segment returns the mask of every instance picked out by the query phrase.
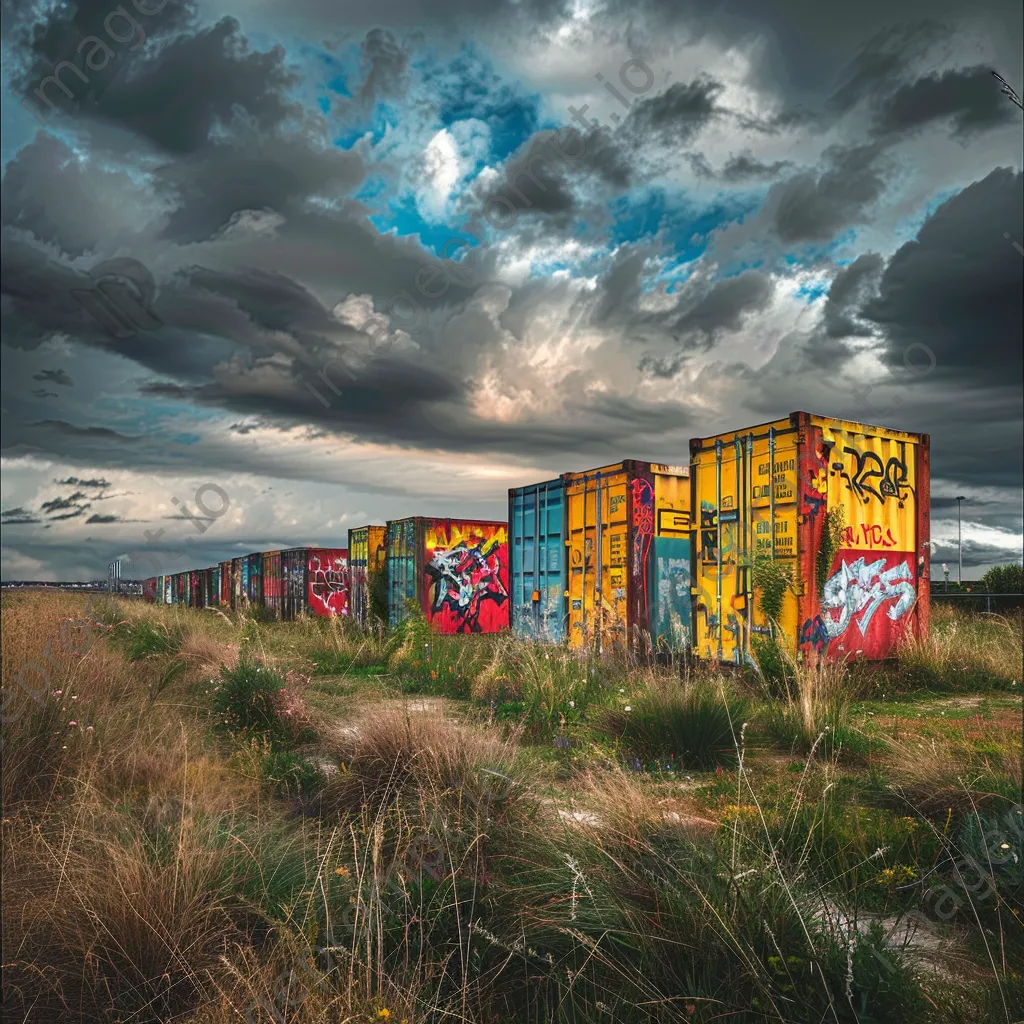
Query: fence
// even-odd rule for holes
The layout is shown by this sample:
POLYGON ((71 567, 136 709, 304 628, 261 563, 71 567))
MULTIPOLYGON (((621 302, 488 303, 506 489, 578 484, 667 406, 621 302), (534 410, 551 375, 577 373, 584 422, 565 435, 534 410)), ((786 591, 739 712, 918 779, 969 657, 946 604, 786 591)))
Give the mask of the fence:
POLYGON ((930 596, 931 602, 948 602, 964 610, 992 613, 1001 613, 1024 608, 1024 594, 1003 594, 954 591, 945 592, 940 586, 936 589, 932 589, 930 596))

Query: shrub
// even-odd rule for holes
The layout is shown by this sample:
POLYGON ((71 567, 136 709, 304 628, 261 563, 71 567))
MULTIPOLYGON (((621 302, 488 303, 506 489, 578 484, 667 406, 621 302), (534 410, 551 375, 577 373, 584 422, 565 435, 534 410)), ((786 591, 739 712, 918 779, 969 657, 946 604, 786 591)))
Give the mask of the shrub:
POLYGON ((167 624, 155 622, 144 618, 125 621, 117 625, 114 632, 114 638, 130 660, 135 661, 177 653, 181 647, 183 640, 182 629, 175 623, 167 624))
POLYGON ((330 779, 324 793, 323 806, 334 811, 368 809, 371 814, 395 800, 409 804, 428 794, 432 800, 479 801, 479 793, 502 791, 501 803, 522 796, 522 780, 514 741, 421 713, 408 713, 398 708, 376 712, 352 726, 333 744, 332 753, 346 768, 330 779))
POLYGON ((816 558, 816 582, 819 595, 823 593, 836 554, 840 548, 842 532, 845 522, 845 511, 843 506, 839 505, 829 510, 825 515, 820 543, 816 558))
POLYGON ((760 609, 772 625, 773 630, 782 613, 784 597, 792 584, 792 570, 788 564, 764 555, 758 555, 754 560, 752 567, 752 577, 755 589, 760 593, 760 609))
POLYGON ((494 702, 496 716, 509 719, 515 715, 534 736, 584 720, 587 710, 602 697, 604 673, 595 661, 575 651, 507 636, 495 638, 492 660, 478 672, 472 682, 471 693, 476 700, 494 702))
POLYGON ((279 794, 286 795, 312 794, 321 789, 326 779, 323 769, 302 755, 291 751, 273 750, 266 755, 261 765, 261 774, 265 781, 272 783, 279 794))
POLYGON ((661 767, 674 762, 676 766, 705 769, 729 762, 734 758, 741 726, 749 706, 744 699, 728 692, 721 681, 717 687, 712 682, 698 681, 685 686, 650 687, 622 708, 607 709, 598 719, 598 729, 616 738, 626 753, 644 765, 653 763, 661 767))
POLYGON ((285 731, 280 721, 275 696, 285 687, 284 679, 278 674, 250 659, 242 658, 234 669, 222 667, 220 682, 212 693, 211 706, 216 728, 233 734, 253 732, 278 737, 285 731))
POLYGON ((981 578, 978 585, 978 589, 987 593, 1000 594, 1019 594, 1024 593, 1024 566, 1020 562, 991 567, 981 578))

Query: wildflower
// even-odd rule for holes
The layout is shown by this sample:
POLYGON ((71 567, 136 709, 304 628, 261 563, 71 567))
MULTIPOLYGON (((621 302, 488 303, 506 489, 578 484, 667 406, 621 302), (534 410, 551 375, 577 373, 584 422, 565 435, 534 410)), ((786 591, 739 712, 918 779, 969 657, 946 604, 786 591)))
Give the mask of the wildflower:
POLYGON ((350 870, 343 866, 340 866, 335 868, 335 874, 342 877, 346 878, 350 876, 350 870))
POLYGON ((90 725, 91 726, 86 727, 86 731, 90 733, 94 731, 94 727, 90 725))
POLYGON ((77 725, 77 721, 73 720, 69 722, 69 727, 76 727, 77 725))
POLYGON ((574 708, 575 706, 575 702, 571 700, 569 702, 569 706, 570 708, 574 708))
POLYGON ((63 691, 61 690, 57 690, 55 691, 54 692, 54 696, 58 698, 62 695, 63 691))
POLYGON ((387 1020, 391 1018, 391 1013, 389 1009, 385 1008, 381 1008, 375 1015, 375 1019, 380 1020, 387 1020))
POLYGON ((631 712, 631 706, 627 704, 624 708, 625 713, 626 712, 631 712))
POLYGON ((624 688, 619 687, 619 693, 622 694, 624 693, 624 688))

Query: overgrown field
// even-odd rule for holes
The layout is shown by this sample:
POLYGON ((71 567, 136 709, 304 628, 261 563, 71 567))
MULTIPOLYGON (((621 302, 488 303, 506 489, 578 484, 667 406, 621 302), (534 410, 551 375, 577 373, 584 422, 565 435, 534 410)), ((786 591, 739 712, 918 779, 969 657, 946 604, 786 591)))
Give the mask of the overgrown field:
POLYGON ((5 1019, 22 1021, 343 1022, 538 1024, 713 1022, 1010 1022, 1024 1019, 1024 816, 1021 804, 1021 621, 934 609, 934 634, 889 665, 809 668, 765 656, 763 673, 615 665, 503 637, 436 637, 414 619, 395 632, 359 633, 343 622, 262 623, 220 613, 32 593, 3 599, 3 990, 5 1019))

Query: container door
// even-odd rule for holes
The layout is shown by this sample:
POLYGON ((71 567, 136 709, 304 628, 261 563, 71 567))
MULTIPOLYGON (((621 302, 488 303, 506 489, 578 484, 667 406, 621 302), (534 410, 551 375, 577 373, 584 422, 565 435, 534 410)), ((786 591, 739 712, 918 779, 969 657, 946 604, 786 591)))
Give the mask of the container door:
POLYGON ((800 558, 804 578, 815 582, 804 594, 798 642, 800 652, 836 658, 859 657, 875 660, 891 657, 904 635, 926 632, 928 607, 928 518, 929 484, 927 437, 812 416, 805 426, 805 453, 800 472, 801 499, 807 538, 800 558))
POLYGON ((569 586, 569 643, 574 647, 594 645, 599 651, 626 645, 628 618, 628 561, 630 549, 628 519, 628 482, 625 470, 611 470, 607 473, 567 474, 569 586))
POLYGON ((665 466, 654 464, 651 468, 654 479, 655 501, 655 536, 653 541, 649 604, 651 612, 651 636, 654 650, 659 653, 688 651, 692 648, 691 587, 692 520, 690 512, 691 498, 689 466, 665 466))
POLYGON ((389 623, 393 628, 407 617, 406 602, 417 598, 416 549, 416 519, 392 521, 388 526, 387 554, 389 623))
POLYGON ((369 528, 357 528, 349 532, 349 557, 351 613, 354 621, 365 627, 367 620, 367 574, 369 539, 369 528))
POLYGON ((702 657, 738 664, 753 662, 752 638, 778 630, 784 647, 794 653, 798 609, 795 589, 787 590, 774 628, 763 606, 763 596, 754 586, 754 564, 757 559, 780 563, 780 569, 797 581, 797 485, 798 433, 787 420, 754 431, 705 440, 701 451, 695 456, 696 492, 699 510, 696 594, 697 649, 702 657))
POLYGON ((520 636, 550 642, 559 642, 565 637, 565 495, 561 480, 515 490, 511 493, 510 512, 511 571, 513 627, 520 636))

